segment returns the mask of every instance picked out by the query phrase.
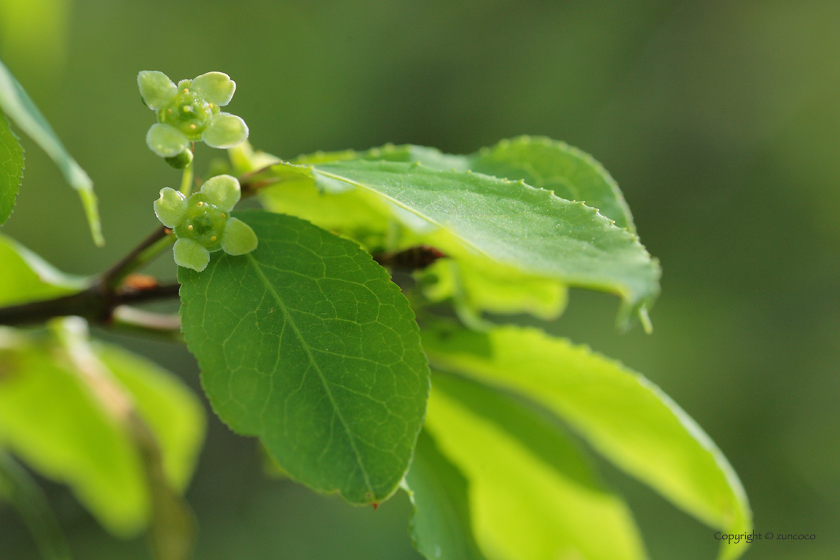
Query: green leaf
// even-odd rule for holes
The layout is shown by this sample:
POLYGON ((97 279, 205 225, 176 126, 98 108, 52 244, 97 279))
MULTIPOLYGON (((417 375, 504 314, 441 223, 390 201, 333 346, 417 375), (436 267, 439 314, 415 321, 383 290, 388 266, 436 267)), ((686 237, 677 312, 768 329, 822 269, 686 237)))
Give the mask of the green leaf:
POLYGON ((455 560, 485 560, 474 538, 468 499, 468 482, 460 471, 441 454, 431 436, 425 430, 420 434, 411 468, 405 480, 405 485, 414 508, 410 526, 412 540, 419 553, 430 559, 455 560))
POLYGON ((281 185, 272 189, 271 199, 287 195, 285 184, 317 186, 324 192, 339 192, 349 196, 358 192, 358 201, 369 205, 378 198, 380 207, 390 207, 393 216, 413 232, 408 238, 409 243, 428 243, 455 258, 477 255, 528 275, 557 281, 565 284, 610 292, 620 296, 624 302, 618 322, 625 327, 631 315, 637 313, 643 318, 659 291, 659 267, 632 233, 616 226, 591 207, 559 198, 547 191, 524 184, 468 172, 435 170, 418 164, 357 160, 303 166, 281 163, 272 167, 271 172, 281 185))
POLYGON ((0 61, 0 108, 51 157, 59 168, 68 184, 78 192, 84 208, 94 242, 99 246, 104 245, 96 197, 93 190, 93 183, 85 172, 69 154, 51 127, 20 84, 4 64, 0 61))
MULTIPOLYGON (((677 506, 704 522, 727 533, 742 533, 751 531, 751 514, 745 493, 737 476, 721 452, 697 424, 662 391, 642 376, 583 347, 573 345, 565 340, 551 338, 536 329, 501 327, 485 333, 469 332, 459 328, 440 325, 423 333, 424 347, 434 367, 464 375, 522 395, 549 409, 567 422, 597 450, 631 475, 646 483, 677 506)), ((721 558, 730 559, 740 557, 747 545, 733 545, 721 549, 721 558)))
POLYGON ((100 343, 93 346, 97 356, 126 390, 133 396, 135 406, 140 415, 153 432, 162 456, 163 469, 167 480, 179 493, 186 489, 196 465, 204 438, 206 421, 203 407, 194 393, 177 377, 151 361, 117 346, 100 343))
POLYGON ((441 453, 466 476, 475 537, 485 555, 496 560, 554 560, 558 558, 585 558, 589 560, 636 560, 645 558, 644 548, 629 511, 623 501, 606 490, 593 473, 590 466, 570 439, 544 417, 512 399, 477 383, 447 375, 435 375, 425 428, 433 435, 441 453))
POLYGON ((351 150, 336 152, 317 152, 313 154, 299 156, 290 162, 299 165, 305 165, 320 164, 363 159, 373 161, 385 161, 411 163, 419 163, 427 167, 440 170, 452 170, 465 171, 469 170, 469 156, 445 154, 434 148, 414 145, 399 145, 387 144, 381 147, 359 152, 351 150))
POLYGON ((23 175, 24 161, 22 148, 19 143, 17 138, 10 129, 4 116, 0 113, 0 225, 4 224, 11 214, 23 175))
POLYGON ((504 140, 490 148, 485 148, 467 158, 467 167, 475 172, 516 180, 521 179, 532 186, 553 191, 560 198, 585 202, 587 206, 598 209, 601 214, 614 221, 617 226, 635 231, 631 213, 615 181, 603 167, 588 154, 566 144, 543 137, 530 137, 525 136, 509 140, 504 140))
POLYGON ((120 426, 96 400, 89 388, 71 368, 53 357, 54 347, 30 345, 4 350, 0 344, 0 363, 3 369, 0 375, 0 446, 8 450, 46 477, 69 485, 79 499, 110 532, 122 536, 132 536, 142 530, 146 523, 149 511, 149 501, 140 459, 120 426))
POLYGON ((382 268, 357 246, 296 218, 260 212, 245 212, 235 214, 255 231, 260 243, 255 251, 236 257, 217 252, 203 273, 180 268, 183 329, 190 351, 197 357, 202 373, 203 386, 217 414, 237 432, 258 436, 274 458, 295 479, 323 492, 339 492, 351 503, 376 503, 390 497, 406 472, 423 419, 429 383, 428 367, 419 343, 418 329, 408 303, 382 268))
POLYGON ((544 320, 556 319, 565 308, 567 300, 567 289, 562 283, 527 274, 499 265, 494 266, 486 259, 465 257, 456 260, 450 259, 440 259, 430 267, 418 274, 424 295, 431 301, 436 302, 452 299, 459 316, 467 320, 477 320, 482 311, 500 314, 513 314, 525 312, 544 320))
POLYGON ((41 555, 46 560, 70 560, 72 556, 67 542, 43 492, 25 469, 20 466, 12 457, 0 449, 0 502, 5 501, 13 507, 30 530, 41 555))
MULTIPOLYGON (((389 145, 360 152, 349 151, 327 153, 321 152, 296 158, 291 162, 300 165, 311 165, 363 159, 375 161, 418 162, 427 167, 444 171, 472 171, 507 179, 523 180, 531 186, 551 190, 560 198, 582 201, 622 227, 634 231, 633 218, 616 183, 603 167, 590 156, 573 147, 547 138, 523 136, 512 140, 503 140, 496 145, 468 156, 444 154, 435 149, 409 145, 399 146, 389 145)), ((476 321, 482 311, 506 314, 526 312, 545 320, 554 319, 562 313, 566 302, 566 288, 561 282, 519 273, 512 269, 505 270, 492 260, 473 257, 468 264, 462 256, 457 262, 442 261, 426 272, 417 274, 422 278, 425 296, 435 302, 451 299, 463 320, 476 321)), ((302 216, 331 229, 336 229, 370 247, 383 240, 390 212, 388 208, 346 211, 348 201, 358 196, 353 193, 339 195, 343 200, 327 201, 327 206, 337 208, 328 224, 319 216, 325 196, 314 196, 299 187, 292 195, 284 188, 279 197, 265 197, 271 210, 302 216), (379 237, 362 228, 379 222, 379 237), (358 215, 364 218, 348 229, 346 220, 353 220, 358 215)), ((252 154, 252 158, 260 158, 260 167, 280 160, 269 160, 262 154, 252 154)))
POLYGON ((3 272, 0 276, 0 306, 5 306, 52 298, 77 292, 89 286, 89 280, 82 277, 63 274, 38 256, 5 235, 0 234, 0 268, 3 272))
POLYGON ((175 377, 143 359, 110 345, 98 345, 96 357, 108 368, 97 372, 109 382, 101 385, 93 384, 73 366, 64 349, 57 347, 52 340, 33 340, 11 329, 2 329, 0 333, 0 448, 6 448, 48 478, 68 484, 80 500, 108 530, 119 536, 133 536, 146 527, 153 507, 158 515, 158 496, 164 483, 182 492, 192 473, 204 431, 203 411, 195 396, 175 377), (126 395, 150 429, 160 453, 165 481, 153 484, 145 467, 148 460, 135 445, 137 434, 128 429, 125 416, 129 412, 114 406, 119 400, 108 396, 107 383, 126 395))
POLYGON ((521 136, 517 138, 501 141, 493 147, 483 148, 472 155, 455 155, 445 154, 433 148, 411 145, 395 146, 391 144, 361 152, 348 151, 327 153, 321 152, 296 158, 291 162, 300 165, 320 164, 361 159, 412 163, 418 162, 427 167, 444 171, 452 170, 463 171, 467 170, 510 180, 523 180, 531 186, 553 191, 558 197, 572 201, 582 201, 616 223, 620 227, 635 231, 631 213, 616 182, 603 167, 592 156, 564 143, 544 137, 521 136))

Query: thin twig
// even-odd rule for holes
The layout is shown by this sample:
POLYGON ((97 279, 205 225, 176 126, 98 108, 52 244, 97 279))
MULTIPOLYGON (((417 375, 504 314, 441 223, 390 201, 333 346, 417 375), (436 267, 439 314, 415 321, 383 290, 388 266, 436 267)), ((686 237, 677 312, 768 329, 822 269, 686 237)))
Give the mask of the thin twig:
POLYGON ((100 276, 100 283, 111 289, 116 289, 128 275, 135 271, 155 257, 167 245, 163 242, 171 232, 167 228, 161 226, 157 228, 145 239, 124 257, 100 276))

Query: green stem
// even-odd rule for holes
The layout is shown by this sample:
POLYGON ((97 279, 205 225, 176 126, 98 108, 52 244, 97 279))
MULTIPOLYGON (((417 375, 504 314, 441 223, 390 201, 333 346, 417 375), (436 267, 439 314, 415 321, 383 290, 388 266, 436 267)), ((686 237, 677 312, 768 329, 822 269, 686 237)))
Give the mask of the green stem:
POLYGON ((180 192, 186 196, 189 196, 190 194, 193 181, 193 162, 190 162, 183 170, 182 179, 180 188, 180 192))

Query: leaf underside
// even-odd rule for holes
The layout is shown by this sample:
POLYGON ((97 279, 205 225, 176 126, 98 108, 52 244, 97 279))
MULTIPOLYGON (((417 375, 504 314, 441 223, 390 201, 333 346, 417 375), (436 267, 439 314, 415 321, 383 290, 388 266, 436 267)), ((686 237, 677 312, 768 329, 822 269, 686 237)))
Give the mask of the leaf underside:
POLYGON ((418 162, 427 167, 444 171, 471 171, 509 180, 523 180, 531 186, 552 191, 560 198, 573 201, 582 201, 616 223, 620 227, 635 231, 631 213, 615 181, 599 162, 588 154, 567 144, 544 137, 521 136, 516 138, 503 140, 493 146, 484 148, 470 155, 457 155, 445 154, 433 148, 411 145, 389 145, 360 152, 348 151, 304 155, 294 159, 290 163, 301 165, 315 165, 337 161, 347 161, 359 159, 413 163, 418 162))
POLYGON ((429 372, 411 307, 383 269, 355 244, 293 217, 252 211, 235 214, 256 231, 260 246, 250 254, 235 257, 215 252, 208 267, 200 274, 180 267, 183 330, 190 350, 199 360, 203 386, 217 414, 236 432, 259 436, 269 453, 291 477, 322 492, 338 492, 351 503, 377 503, 391 496, 405 474, 422 424, 429 384, 429 372))
POLYGON ((296 213, 365 243, 359 236, 387 230, 390 219, 405 225, 400 245, 431 244, 456 260, 483 260, 487 266, 532 278, 610 292, 625 300, 618 321, 624 326, 636 312, 643 314, 658 294, 659 267, 633 234, 582 203, 559 198, 548 191, 530 186, 521 181, 509 181, 466 171, 445 171, 414 163, 362 160, 346 160, 303 166, 279 163, 269 171, 280 184, 269 190, 262 198, 271 210, 296 213))
POLYGON ((80 197, 94 242, 98 246, 104 245, 98 208, 97 198, 93 190, 93 183, 87 174, 70 155, 48 122, 20 84, 5 65, 0 61, 0 108, 22 130, 45 151, 58 167, 68 184, 77 191, 80 197))
POLYGON ((9 127, 8 122, 0 112, 0 226, 11 216, 17 194, 22 180, 24 164, 23 151, 16 137, 9 127))
MULTIPOLYGON (((434 374, 426 428, 433 435, 441 454, 463 473, 467 481, 473 531, 481 550, 490 558, 498 560, 554 560, 558 558, 585 558, 591 560, 641 560, 646 558, 642 542, 629 510, 622 500, 605 489, 593 472, 589 463, 569 437, 543 416, 509 397, 486 387, 456 376, 434 374)), ((432 533, 424 536, 431 539, 437 536, 432 533)))
MULTIPOLYGON (((6 449, 44 476, 69 485, 80 500, 107 530, 119 537, 132 537, 146 527, 154 500, 143 467, 143 460, 134 444, 133 436, 103 403, 59 348, 45 341, 32 341, 22 335, 5 336, 0 330, 0 448, 6 449)), ((192 473, 204 433, 203 411, 198 400, 178 379, 142 358, 112 346, 103 344, 97 347, 98 358, 108 369, 106 375, 128 395, 149 427, 159 449, 165 478, 161 483, 183 492, 192 473)))
MULTIPOLYGON (((471 332, 453 325, 441 324, 423 331, 424 348, 433 367, 460 374, 484 383, 516 393, 541 405, 563 419, 598 451, 629 474, 644 482, 674 504, 708 525, 735 534, 751 531, 751 512, 741 483, 724 456, 702 429, 662 391, 642 376, 581 346, 574 346, 565 340, 552 338, 535 329, 499 327, 483 333, 471 332)), ((720 558, 731 559, 740 556, 748 545, 723 544, 720 558)), ((429 418, 434 418, 430 407, 429 418)))
POLYGON ((89 285, 89 279, 63 273, 9 237, 0 234, 0 268, 3 272, 0 276, 0 306, 19 304, 61 296, 80 291, 89 285))
POLYGON ((414 508, 410 526, 412 541, 419 552, 429 559, 454 560, 485 560, 473 535, 468 492, 468 481, 460 471, 441 454, 432 438, 425 429, 420 435, 410 470, 405 479, 405 484, 414 508))

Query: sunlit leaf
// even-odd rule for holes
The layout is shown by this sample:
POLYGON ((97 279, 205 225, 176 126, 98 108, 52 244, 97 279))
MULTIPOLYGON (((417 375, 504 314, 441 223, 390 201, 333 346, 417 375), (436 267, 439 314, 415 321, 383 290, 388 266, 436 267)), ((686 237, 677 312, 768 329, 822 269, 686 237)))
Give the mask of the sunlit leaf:
MULTIPOLYGON (((742 533, 751 531, 751 514, 745 493, 737 476, 721 452, 696 423, 662 391, 642 376, 581 346, 574 346, 565 340, 552 338, 535 329, 500 327, 485 333, 470 332, 457 327, 440 325, 423 332, 424 347, 434 367, 464 375, 517 393, 542 405, 562 418, 597 450, 631 475, 646 483, 676 505, 700 520, 727 533, 742 533)), ((720 557, 729 559, 738 557, 748 545, 724 545, 720 557)))
POLYGON ((470 510, 475 537, 485 555, 496 560, 555 560, 559 558, 578 558, 590 560, 637 560, 645 558, 644 548, 629 511, 623 501, 605 489, 570 438, 547 420, 509 397, 470 381, 446 375, 434 375, 426 427, 433 436, 441 453, 459 469, 467 479, 470 510))
POLYGON ((194 393, 190 390, 174 375, 147 359, 114 345, 97 344, 93 347, 98 356, 120 383, 133 397, 137 410, 153 432, 162 455, 163 468, 169 483, 180 492, 184 491, 193 473, 204 438, 205 424, 204 409, 194 393))
POLYGON ((457 155, 445 154, 433 148, 413 145, 389 145, 364 151, 320 152, 295 158, 290 163, 301 165, 315 165, 333 162, 363 159, 375 161, 418 162, 426 167, 446 171, 471 171, 511 180, 523 180, 531 186, 553 191, 558 197, 568 200, 582 201, 616 223, 620 227, 634 231, 632 216, 620 190, 612 177, 592 156, 564 143, 543 137, 522 136, 502 142, 469 155, 457 155))
POLYGON ((468 491, 468 482, 460 471, 445 458, 437 448, 431 436, 424 430, 419 437, 410 471, 406 477, 405 484, 414 508, 410 528, 413 543, 419 552, 429 559, 454 560, 485 560, 473 536, 468 491))
POLYGON ((59 168, 68 184, 78 192, 84 208, 94 242, 99 246, 104 245, 96 197, 93 190, 93 183, 85 172, 69 154, 51 127, 20 84, 4 64, 0 61, 0 109, 10 118, 51 157, 59 168))
POLYGON ((617 226, 635 231, 631 213, 615 181, 601 165, 589 155, 564 143, 541 137, 530 137, 524 136, 510 140, 504 140, 493 146, 466 157, 466 166, 475 172, 516 180, 521 179, 532 186, 553 191, 560 198, 585 202, 587 206, 598 209, 601 214, 615 222, 617 226))
MULTIPOLYGON (((0 330, 0 448, 6 448, 44 476, 69 485, 81 501, 110 532, 122 536, 133 536, 147 526, 154 505, 150 495, 150 481, 146 466, 150 459, 136 445, 137 434, 128 429, 120 411, 113 410, 114 400, 103 401, 102 396, 80 373, 71 359, 49 339, 33 340, 12 330, 0 330)), ((166 484, 182 492, 192 473, 204 430, 203 412, 197 400, 177 378, 141 358, 109 345, 98 345, 96 357, 108 368, 102 372, 127 397, 149 428, 162 463, 166 484)))
POLYGON ((17 139, 10 129, 4 116, 0 113, 0 225, 4 224, 11 214, 23 175, 24 162, 23 157, 23 151, 17 139))
POLYGON ((243 212, 236 215, 255 230, 260 243, 254 252, 236 257, 217 252, 202 273, 180 268, 183 329, 190 351, 197 357, 202 373, 203 386, 216 412, 234 431, 259 437, 276 461, 295 479, 323 492, 339 492, 352 503, 375 503, 390 497, 406 472, 424 414, 429 381, 427 363, 419 344, 418 329, 407 301, 380 266, 356 245, 296 218, 261 212, 243 212))
POLYGON ((56 297, 80 291, 89 285, 89 281, 85 278, 62 273, 38 256, 8 237, 0 234, 0 268, 3 272, 0 276, 0 306, 12 305, 56 297))
POLYGON ((5 448, 46 477, 69 485, 80 500, 110 532, 122 536, 135 535, 145 527, 149 512, 149 501, 140 458, 120 426, 99 403, 66 360, 56 359, 54 347, 29 345, 12 349, 0 349, 0 447, 5 448))
MULTIPOLYGON (((384 207, 390 208, 393 219, 404 225, 409 232, 403 234, 407 243, 426 242, 454 258, 477 255, 525 274, 571 285, 610 292, 620 296, 624 302, 618 321, 624 326, 634 312, 645 318, 645 312, 658 294, 659 267, 632 233, 613 224, 593 208, 559 198, 545 190, 476 173, 438 170, 421 165, 381 161, 351 160, 304 166, 281 163, 271 167, 270 174, 281 183, 265 195, 272 210, 286 211, 282 201, 290 184, 300 189, 319 188, 327 199, 333 192, 373 208, 370 224, 374 227, 379 223, 373 217, 384 207)), ((306 217, 316 217, 314 206, 306 217)))
POLYGON ((459 259, 440 259, 419 275, 424 294, 430 301, 437 302, 451 299, 459 315, 477 319, 482 311, 500 314, 528 313, 544 320, 556 319, 564 310, 567 300, 567 289, 562 283, 536 276, 521 273, 512 268, 499 265, 494 266, 486 259, 464 256, 459 259))

